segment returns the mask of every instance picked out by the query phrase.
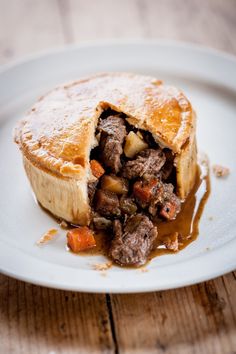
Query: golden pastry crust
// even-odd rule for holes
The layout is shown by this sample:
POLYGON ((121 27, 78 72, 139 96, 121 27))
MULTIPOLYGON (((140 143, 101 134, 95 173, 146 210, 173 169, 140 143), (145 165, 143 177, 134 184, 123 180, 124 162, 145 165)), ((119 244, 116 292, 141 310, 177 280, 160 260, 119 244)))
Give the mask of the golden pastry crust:
POLYGON ((90 218, 90 208, 87 196, 87 182, 85 178, 79 181, 71 178, 69 181, 63 178, 58 178, 58 176, 48 173, 32 164, 27 158, 23 157, 24 168, 33 190, 37 199, 43 207, 51 212, 55 216, 63 219, 75 224, 88 225, 90 218))
MULTIPOLYGON (((160 145, 171 149, 176 155, 178 194, 183 200, 192 187, 195 177, 196 163, 195 152, 196 148, 195 139, 195 116, 190 103, 182 92, 174 87, 166 86, 160 81, 148 76, 125 73, 103 73, 98 75, 83 79, 66 85, 60 86, 50 92, 38 101, 24 119, 20 122, 16 131, 15 138, 21 149, 29 170, 29 165, 45 172, 68 181, 72 179, 86 185, 91 178, 89 162, 90 151, 96 144, 95 131, 99 117, 104 109, 111 108, 128 116, 127 121, 138 128, 149 131, 160 145), (193 160, 190 164, 190 155, 194 152, 193 160)), ((85 224, 89 208, 85 185, 83 191, 83 205, 87 204, 84 211, 73 211, 70 216, 65 217, 62 212, 59 216, 69 221, 73 220, 80 223, 81 216, 85 224)), ((51 209, 47 204, 47 209, 51 209)))
POLYGON ((152 133, 158 142, 162 142, 164 146, 168 147, 176 153, 180 152, 182 147, 191 134, 195 126, 195 117, 190 103, 181 91, 175 88, 163 85, 161 81, 156 80, 151 77, 124 73, 108 73, 102 74, 59 87, 53 90, 39 100, 21 123, 16 138, 25 156, 38 166, 63 176, 79 177, 88 163, 88 157, 91 149, 94 144, 94 132, 97 124, 97 120, 103 109, 109 107, 127 114, 129 123, 152 133))

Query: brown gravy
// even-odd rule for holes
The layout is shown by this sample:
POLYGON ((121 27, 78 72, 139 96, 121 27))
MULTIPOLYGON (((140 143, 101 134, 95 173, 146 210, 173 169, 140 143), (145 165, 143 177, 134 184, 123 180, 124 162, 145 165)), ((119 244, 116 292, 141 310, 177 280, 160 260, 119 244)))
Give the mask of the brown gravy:
MULTIPOLYGON (((163 246, 162 241, 166 236, 171 235, 178 232, 180 238, 179 243, 179 250, 183 249, 197 238, 199 231, 199 222, 205 205, 210 193, 210 183, 208 167, 205 161, 199 165, 199 171, 197 180, 193 189, 182 206, 181 212, 180 212, 175 220, 166 222, 160 221, 155 223, 158 229, 158 236, 154 249, 149 256, 148 261, 157 256, 174 253, 172 251, 167 249, 163 246)), ((95 232, 96 246, 92 249, 79 253, 79 255, 103 255, 108 256, 110 243, 112 236, 112 234, 108 232, 95 232)))
POLYGON ((156 242, 156 247, 149 257, 149 260, 157 256, 173 253, 173 251, 167 249, 162 245, 160 245, 162 240, 168 235, 174 234, 177 231, 180 237, 179 244, 179 250, 183 249, 197 238, 199 231, 199 222, 204 209, 206 203, 210 193, 210 180, 208 167, 205 162, 199 165, 199 174, 194 187, 184 203, 182 205, 181 211, 175 220, 167 222, 163 222, 157 223, 158 231, 158 238, 156 242))
MULTIPOLYGON (((162 241, 165 237, 170 236, 176 232, 180 235, 179 246, 179 250, 181 250, 187 246, 197 238, 199 231, 199 222, 210 193, 210 181, 208 164, 204 159, 203 162, 199 162, 198 166, 199 170, 198 176, 194 187, 185 201, 182 205, 181 211, 175 220, 166 222, 161 220, 156 222, 155 223, 158 229, 158 237, 154 246, 154 249, 148 257, 148 262, 156 256, 164 255, 174 253, 174 252, 165 248, 162 241)), ((96 247, 79 253, 79 256, 103 255, 107 257, 109 253, 110 242, 112 238, 112 233, 99 231, 94 233, 94 235, 96 242, 96 247)), ((68 224, 68 230, 77 226, 68 224)), ((39 204, 42 208, 45 211, 50 215, 52 214, 48 212, 39 204)), ((54 217, 60 225, 61 221, 54 217)))

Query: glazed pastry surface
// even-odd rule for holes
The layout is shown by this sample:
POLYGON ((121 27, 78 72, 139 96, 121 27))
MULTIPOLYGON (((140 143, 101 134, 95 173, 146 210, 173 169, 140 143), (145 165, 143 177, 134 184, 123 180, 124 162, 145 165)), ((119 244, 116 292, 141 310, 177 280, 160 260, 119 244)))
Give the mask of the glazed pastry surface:
POLYGON ((26 172, 38 201, 53 214, 67 221, 84 225, 89 223, 91 210, 88 199, 87 185, 93 178, 90 168, 90 152, 98 143, 95 137, 95 133, 99 118, 103 111, 110 108, 115 111, 124 113, 129 124, 139 129, 145 130, 151 133, 156 141, 162 148, 167 147, 174 153, 175 157, 174 163, 176 168, 176 193, 183 201, 194 185, 197 171, 197 152, 195 134, 195 114, 190 103, 183 93, 176 88, 165 85, 157 79, 147 76, 125 73, 104 73, 59 86, 41 98, 21 121, 16 129, 15 140, 21 149, 26 172))
POLYGON ((58 174, 75 178, 79 178, 87 164, 90 151, 95 144, 94 133, 98 118, 104 109, 110 107, 117 111, 125 113, 129 118, 129 123, 152 133, 156 140, 176 153, 180 153, 181 149, 195 128, 195 117, 190 103, 181 91, 173 87, 163 85, 161 81, 146 76, 123 73, 110 73, 99 75, 56 88, 41 98, 34 106, 19 126, 16 138, 25 156, 37 166, 58 174))

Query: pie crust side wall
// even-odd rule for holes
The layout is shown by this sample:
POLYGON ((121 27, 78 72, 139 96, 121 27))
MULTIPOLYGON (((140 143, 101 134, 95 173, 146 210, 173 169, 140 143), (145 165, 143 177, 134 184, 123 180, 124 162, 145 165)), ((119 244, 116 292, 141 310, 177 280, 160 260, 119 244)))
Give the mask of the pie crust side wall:
POLYGON ((87 196, 87 182, 85 178, 79 181, 75 179, 63 179, 48 173, 32 164, 29 160, 24 157, 23 158, 24 167, 32 188, 38 201, 45 209, 49 211, 55 216, 72 223, 83 225, 88 225, 90 218, 90 209, 87 196))
POLYGON ((197 157, 197 149, 195 133, 190 140, 189 144, 181 151, 181 154, 177 155, 175 160, 176 168, 177 190, 177 194, 180 198, 180 199, 184 201, 193 187, 196 181, 196 177, 198 172, 197 157))

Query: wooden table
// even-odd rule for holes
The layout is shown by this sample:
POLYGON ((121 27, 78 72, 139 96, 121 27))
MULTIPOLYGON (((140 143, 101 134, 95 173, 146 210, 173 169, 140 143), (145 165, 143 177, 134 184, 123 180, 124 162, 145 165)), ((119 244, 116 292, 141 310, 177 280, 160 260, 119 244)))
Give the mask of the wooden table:
MULTIPOLYGON (((146 294, 130 295, 95 295, 53 290, 32 285, 0 275, 0 353, 132 353, 236 353, 236 273, 231 273, 217 279, 197 285, 176 290, 146 294)), ((230 0, 109 0, 0 0, 0 63, 6 63, 29 53, 88 39, 126 38, 131 37, 154 38, 158 37, 185 40, 203 44, 236 54, 236 0, 230 0)))

